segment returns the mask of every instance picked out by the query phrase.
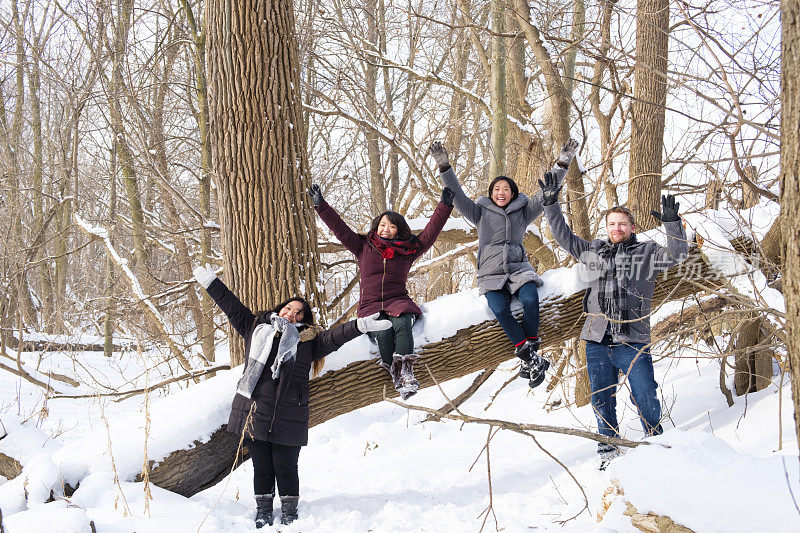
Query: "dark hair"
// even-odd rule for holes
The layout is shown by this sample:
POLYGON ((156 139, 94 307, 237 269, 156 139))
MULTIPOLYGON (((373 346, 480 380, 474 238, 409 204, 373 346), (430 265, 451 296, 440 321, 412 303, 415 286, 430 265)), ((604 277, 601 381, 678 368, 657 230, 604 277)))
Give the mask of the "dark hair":
POLYGON ((301 323, 309 325, 313 324, 313 312, 308 302, 304 298, 300 297, 293 297, 288 299, 274 307, 271 312, 278 314, 289 302, 295 301, 302 303, 302 309, 303 317, 301 323))
POLYGON ((627 216, 631 225, 635 225, 635 221, 633 213, 628 209, 624 207, 619 206, 615 206, 605 211, 604 216, 607 220, 608 215, 611 213, 619 213, 623 214, 627 216))
POLYGON ((511 177, 501 175, 493 179, 488 188, 488 195, 489 199, 492 199, 492 191, 496 183, 500 181, 505 181, 508 183, 512 193, 512 197, 509 203, 515 200, 519 195, 519 189, 515 181, 511 177))
POLYGON ((398 213, 393 211, 386 211, 375 217, 371 225, 370 233, 376 233, 381 220, 385 216, 388 218, 389 222, 397 227, 397 233, 395 239, 405 241, 412 241, 416 239, 404 217, 398 213))

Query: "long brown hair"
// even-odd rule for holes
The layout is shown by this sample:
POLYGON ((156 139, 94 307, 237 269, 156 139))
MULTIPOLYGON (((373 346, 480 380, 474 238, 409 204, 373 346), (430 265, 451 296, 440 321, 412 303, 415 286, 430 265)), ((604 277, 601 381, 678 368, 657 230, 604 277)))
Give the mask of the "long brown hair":
POLYGON ((393 240, 409 241, 417 238, 412 232, 404 217, 398 213, 393 211, 385 211, 373 219, 370 231, 372 233, 376 233, 381 220, 385 215, 390 223, 397 227, 397 234, 393 240))

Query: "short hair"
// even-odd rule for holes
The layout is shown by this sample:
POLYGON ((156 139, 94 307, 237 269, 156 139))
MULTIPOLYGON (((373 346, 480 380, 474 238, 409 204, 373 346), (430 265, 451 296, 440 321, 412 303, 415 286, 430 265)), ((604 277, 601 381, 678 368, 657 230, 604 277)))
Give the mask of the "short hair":
POLYGON ((381 220, 385 215, 390 223, 397 227, 397 233, 394 240, 407 241, 413 241, 416 237, 412 232, 405 218, 399 213, 392 211, 385 211, 373 219, 370 230, 372 233, 376 233, 381 220))
POLYGON ((634 214, 628 209, 624 207, 620 206, 615 206, 605 211, 604 216, 606 219, 610 213, 618 213, 623 214, 627 216, 631 225, 635 225, 635 221, 634 214))
POLYGON ((491 200, 493 189, 496 183, 500 181, 506 181, 509 185, 509 187, 512 193, 512 197, 509 203, 514 200, 519 196, 519 190, 518 186, 514 180, 510 177, 501 175, 493 179, 488 188, 488 196, 491 200))

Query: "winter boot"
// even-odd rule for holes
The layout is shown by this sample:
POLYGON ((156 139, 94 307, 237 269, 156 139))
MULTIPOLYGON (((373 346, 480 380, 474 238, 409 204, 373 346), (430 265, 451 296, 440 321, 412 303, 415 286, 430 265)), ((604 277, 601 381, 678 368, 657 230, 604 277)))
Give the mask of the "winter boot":
POLYGON ((530 371, 532 359, 531 358, 531 353, 532 345, 530 341, 526 340, 516 346, 515 352, 515 356, 521 360, 521 364, 518 377, 526 380, 530 380, 530 371))
POLYGON ((287 525, 298 519, 298 511, 297 509, 299 500, 299 496, 280 496, 282 516, 281 517, 281 524, 287 525))
POLYGON ((255 519, 256 528, 261 528, 267 525, 272 526, 274 521, 273 512, 273 503, 274 493, 268 494, 256 494, 255 497, 257 508, 257 513, 255 519))
POLYGON ((550 361, 537 353, 540 347, 540 337, 529 337, 528 342, 530 346, 530 368, 529 387, 534 388, 538 386, 544 381, 546 370, 550 367, 550 361))
POLYGON ((598 454, 600 458, 599 471, 605 471, 610 462, 621 455, 622 455, 622 451, 618 448, 612 445, 602 443, 598 443, 598 454))
POLYGON ((389 375, 392 380, 395 390, 399 390, 400 386, 401 386, 400 375, 401 364, 402 360, 402 356, 394 355, 393 357, 393 361, 391 364, 387 364, 382 361, 379 364, 380 367, 387 371, 389 375))
POLYGON ((544 381, 547 369, 550 367, 550 361, 535 352, 531 363, 530 374, 529 387, 534 388, 540 385, 544 381))
POLYGON ((419 381, 414 377, 413 370, 413 364, 419 356, 416 354, 412 353, 398 357, 402 357, 401 373, 400 374, 401 388, 397 390, 403 393, 407 393, 404 399, 416 393, 419 388, 419 381))

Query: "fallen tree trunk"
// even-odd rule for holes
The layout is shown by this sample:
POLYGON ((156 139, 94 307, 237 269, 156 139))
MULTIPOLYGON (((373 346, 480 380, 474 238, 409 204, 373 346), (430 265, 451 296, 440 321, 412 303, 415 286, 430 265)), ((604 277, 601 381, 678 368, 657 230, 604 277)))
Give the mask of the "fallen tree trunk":
MULTIPOLYGON (((490 320, 459 330, 453 336, 419 347, 420 358, 416 375, 423 389, 434 384, 431 373, 439 383, 497 365, 513 357, 513 349, 496 320, 490 320)), ((353 362, 342 369, 326 373, 310 382, 310 427, 371 404, 398 396, 384 371, 377 366, 375 359, 353 362)), ((165 489, 189 496, 215 483, 230 471, 236 457, 238 438, 224 432, 224 426, 216 431, 208 442, 198 443, 190 449, 175 451, 157 465, 151 466, 150 481, 165 489)), ((657 280, 653 303, 657 305, 669 300, 677 300, 701 291, 705 288, 718 288, 717 277, 697 251, 693 251, 686 263, 692 268, 679 265, 657 280)), ((582 301, 584 290, 575 294, 555 300, 544 300, 541 304, 541 334, 543 346, 557 344, 576 336, 583 324, 582 301)))

